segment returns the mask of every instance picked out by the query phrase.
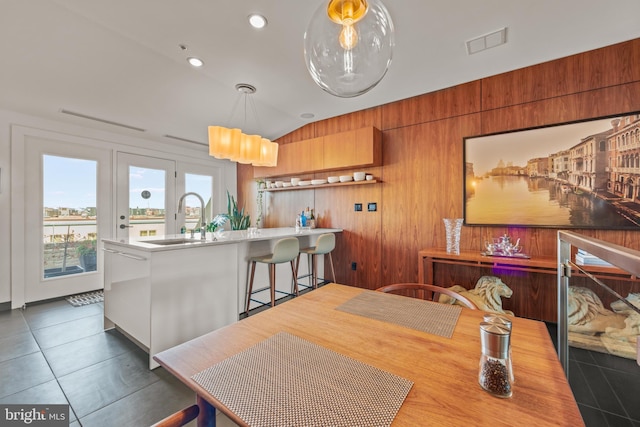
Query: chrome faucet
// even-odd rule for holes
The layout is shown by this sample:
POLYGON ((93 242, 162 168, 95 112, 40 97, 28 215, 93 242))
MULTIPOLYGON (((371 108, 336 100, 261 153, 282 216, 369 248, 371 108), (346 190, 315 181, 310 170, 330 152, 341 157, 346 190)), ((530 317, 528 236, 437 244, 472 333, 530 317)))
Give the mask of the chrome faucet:
POLYGON ((205 218, 205 206, 203 198, 198 194, 194 192, 187 192, 180 197, 178 207, 178 213, 182 213, 184 199, 190 195, 196 196, 199 200, 201 205, 200 218, 201 240, 206 240, 206 232, 207 226, 205 218))

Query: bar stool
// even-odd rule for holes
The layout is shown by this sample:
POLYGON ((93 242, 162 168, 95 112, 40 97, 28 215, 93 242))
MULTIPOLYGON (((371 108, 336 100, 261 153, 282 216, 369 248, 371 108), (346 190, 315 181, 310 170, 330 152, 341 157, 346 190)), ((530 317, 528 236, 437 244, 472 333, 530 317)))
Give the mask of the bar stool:
MULTIPOLYGON (((321 255, 328 255, 330 260, 331 269, 334 283, 336 280, 335 272, 331 253, 335 247, 335 234, 331 233, 326 233, 318 236, 315 247, 306 248, 299 250, 300 254, 307 253, 309 273, 298 277, 298 279, 310 277, 310 286, 303 285, 306 289, 311 288, 316 289, 318 281, 317 268, 317 257, 321 255)), ((298 255, 297 268, 299 267, 299 257, 298 255)), ((326 279, 322 278, 323 282, 326 279)))
POLYGON ((294 261, 299 257, 299 242, 297 238, 293 237, 281 239, 277 241, 271 254, 260 256, 250 258, 251 266, 250 280, 247 295, 246 311, 248 316, 250 301, 258 302, 263 305, 267 305, 267 303, 251 298, 251 294, 270 289, 271 301, 271 307, 275 306, 275 294, 276 292, 288 295, 298 295, 298 290, 296 277, 297 275, 297 267, 294 261), (292 271, 294 286, 293 293, 276 290, 276 264, 290 262, 292 271), (253 291, 253 286, 256 264, 258 262, 268 264, 269 270, 269 286, 253 291))

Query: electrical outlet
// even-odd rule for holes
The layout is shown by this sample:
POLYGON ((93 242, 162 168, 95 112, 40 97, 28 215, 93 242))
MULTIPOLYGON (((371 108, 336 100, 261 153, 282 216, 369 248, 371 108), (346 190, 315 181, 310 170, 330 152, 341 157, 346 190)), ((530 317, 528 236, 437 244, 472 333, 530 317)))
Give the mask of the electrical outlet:
POLYGON ((368 203, 368 210, 369 212, 373 212, 377 211, 377 203, 373 202, 372 203, 368 203))
POLYGON ((362 211, 362 203, 357 203, 355 204, 354 205, 354 210, 358 212, 361 211, 362 211))
POLYGON ((356 262, 352 262, 351 265, 351 269, 354 271, 358 270, 357 269, 357 264, 356 262))

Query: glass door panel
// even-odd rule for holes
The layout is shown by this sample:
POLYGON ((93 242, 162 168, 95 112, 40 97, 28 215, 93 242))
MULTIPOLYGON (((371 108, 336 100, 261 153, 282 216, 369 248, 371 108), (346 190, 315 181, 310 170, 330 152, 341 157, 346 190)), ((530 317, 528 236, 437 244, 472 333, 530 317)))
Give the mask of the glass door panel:
POLYGON ((117 225, 116 232, 118 238, 129 238, 133 239, 175 234, 175 213, 177 209, 175 194, 175 162, 169 160, 118 152, 117 181, 117 225))
POLYGON ((97 161, 48 155, 44 155, 42 173, 43 198, 42 202, 43 210, 42 232, 43 238, 42 275, 44 279, 93 271, 97 270, 97 257, 96 244, 98 235, 97 230, 97 176, 98 166, 97 161))
POLYGON ((102 269, 102 254, 97 250, 100 246, 100 239, 110 237, 111 223, 110 219, 111 205, 110 189, 111 175, 111 151, 93 147, 83 141, 66 142, 59 139, 34 137, 28 139, 25 145, 24 218, 24 264, 16 263, 16 268, 24 268, 23 283, 25 303, 71 295, 103 288, 102 269))

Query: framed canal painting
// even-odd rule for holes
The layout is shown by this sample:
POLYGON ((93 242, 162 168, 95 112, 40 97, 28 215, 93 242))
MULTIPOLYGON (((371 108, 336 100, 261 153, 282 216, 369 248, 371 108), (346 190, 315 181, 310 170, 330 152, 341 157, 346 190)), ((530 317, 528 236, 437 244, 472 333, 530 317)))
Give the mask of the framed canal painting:
POLYGON ((503 133, 464 138, 464 219, 465 225, 513 226, 600 229, 640 229, 640 113, 625 115, 503 133))

